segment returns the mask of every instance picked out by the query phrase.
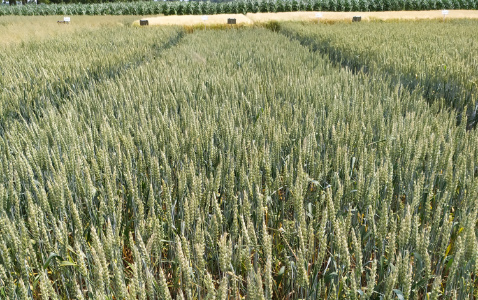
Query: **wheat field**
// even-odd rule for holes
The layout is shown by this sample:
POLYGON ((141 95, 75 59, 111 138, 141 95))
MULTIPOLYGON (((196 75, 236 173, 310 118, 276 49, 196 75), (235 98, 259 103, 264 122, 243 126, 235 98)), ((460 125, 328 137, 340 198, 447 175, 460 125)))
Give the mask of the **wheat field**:
POLYGON ((19 39, 11 28, 0 33, 15 42, 1 44, 0 61, 0 299, 432 299, 470 299, 477 297, 478 267, 477 217, 478 201, 478 135, 476 128, 475 20, 344 23, 324 24, 274 22, 242 28, 209 29, 168 26, 148 27, 127 26, 131 18, 92 19, 29 35, 26 30, 19 39))

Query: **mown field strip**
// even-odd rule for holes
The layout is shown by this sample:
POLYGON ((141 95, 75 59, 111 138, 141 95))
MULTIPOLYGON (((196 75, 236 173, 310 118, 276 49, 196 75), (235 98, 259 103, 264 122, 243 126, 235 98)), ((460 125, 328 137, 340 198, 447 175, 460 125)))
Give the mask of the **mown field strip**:
POLYGON ((63 15, 43 16, 27 16, 15 15, 13 16, 1 16, 0 21, 0 47, 4 52, 9 50, 5 47, 17 45, 22 43, 37 42, 46 42, 50 40, 53 42, 55 38, 61 35, 74 35, 81 36, 87 32, 106 29, 105 27, 122 29, 119 28, 129 26, 138 16, 92 16, 84 15, 72 17, 70 24, 58 24, 57 21, 63 20, 63 15))
MULTIPOLYGON (((354 16, 361 16, 363 21, 392 20, 414 20, 443 19, 442 10, 430 10, 428 11, 397 11, 375 12, 358 12, 351 11, 345 12, 313 11, 309 11, 266 13, 229 14, 209 15, 207 21, 203 20, 201 15, 180 15, 149 17, 142 18, 149 21, 149 25, 184 25, 188 26, 201 24, 210 25, 222 25, 227 24, 227 18, 235 18, 237 23, 245 25, 258 24, 273 21, 319 21, 323 22, 336 21, 347 21, 351 22, 354 16), (320 12, 320 18, 316 17, 320 12)), ((449 14, 445 17, 448 19, 478 19, 478 11, 474 10, 449 10, 449 14)), ((139 25, 139 19, 132 24, 139 25)))

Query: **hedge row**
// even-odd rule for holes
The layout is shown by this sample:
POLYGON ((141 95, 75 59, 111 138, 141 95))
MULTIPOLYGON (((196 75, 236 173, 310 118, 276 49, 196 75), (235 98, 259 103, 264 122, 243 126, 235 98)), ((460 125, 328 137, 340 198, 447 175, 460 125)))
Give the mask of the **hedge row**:
POLYGON ((126 15, 152 15, 156 14, 175 15, 234 13, 276 12, 299 11, 382 11, 415 10, 458 9, 478 9, 478 0, 299 0, 285 1, 281 0, 273 1, 245 1, 241 0, 230 2, 210 2, 202 1, 180 2, 173 1, 150 2, 121 2, 90 4, 56 4, 44 5, 0 6, 0 15, 126 15))

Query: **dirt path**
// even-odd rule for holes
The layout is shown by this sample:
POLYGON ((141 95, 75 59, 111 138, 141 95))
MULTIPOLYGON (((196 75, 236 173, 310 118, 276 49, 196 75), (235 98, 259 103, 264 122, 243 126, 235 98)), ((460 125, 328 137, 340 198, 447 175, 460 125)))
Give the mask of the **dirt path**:
MULTIPOLYGON (((300 21, 317 20, 316 14, 320 12, 283 12, 279 13, 249 13, 245 15, 239 14, 229 14, 209 15, 206 21, 202 20, 202 16, 197 15, 177 16, 163 16, 147 18, 150 25, 193 25, 204 24, 209 25, 226 24, 228 18, 236 18, 237 24, 251 24, 259 22, 278 21, 300 21)), ((363 21, 374 20, 387 20, 394 19, 407 20, 430 19, 443 18, 441 9, 432 11, 399 11, 377 12, 321 12, 320 20, 351 20, 353 16, 361 16, 363 21)), ((449 14, 445 18, 469 18, 478 19, 478 10, 449 10, 449 14)), ((139 25, 139 19, 133 23, 139 25)))

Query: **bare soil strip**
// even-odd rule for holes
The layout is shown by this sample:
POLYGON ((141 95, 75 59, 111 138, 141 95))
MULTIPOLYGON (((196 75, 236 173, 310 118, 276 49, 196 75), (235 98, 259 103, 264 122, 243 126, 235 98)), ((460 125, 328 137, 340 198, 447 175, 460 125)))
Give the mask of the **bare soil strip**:
MULTIPOLYGON (((203 20, 202 16, 196 15, 176 16, 160 16, 147 18, 149 25, 197 25, 201 24, 210 25, 214 25, 227 24, 227 18, 236 18, 237 24, 251 24, 272 21, 308 21, 317 20, 316 12, 282 12, 280 13, 249 13, 245 15, 239 14, 230 14, 208 15, 207 20, 203 20)), ((322 16, 320 18, 321 21, 351 21, 354 16, 362 16, 362 21, 379 20, 390 20, 394 19, 403 20, 435 19, 443 17, 441 9, 431 11, 399 11, 377 12, 320 12, 322 16)), ((464 18, 473 19, 478 19, 478 10, 449 10, 449 14, 445 17, 448 19, 460 19, 464 18)), ((139 25, 139 19, 133 23, 139 25)))

